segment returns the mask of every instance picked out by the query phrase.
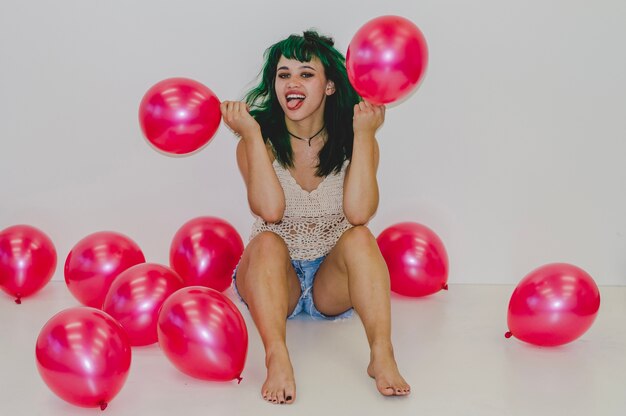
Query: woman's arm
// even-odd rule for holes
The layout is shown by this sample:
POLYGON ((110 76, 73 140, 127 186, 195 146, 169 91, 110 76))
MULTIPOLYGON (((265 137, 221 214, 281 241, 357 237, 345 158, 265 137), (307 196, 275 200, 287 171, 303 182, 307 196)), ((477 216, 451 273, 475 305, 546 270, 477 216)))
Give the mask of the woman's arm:
POLYGON ((353 126, 354 138, 352 158, 345 177, 343 202, 345 218, 353 225, 365 225, 376 212, 379 200, 379 193, 376 175, 379 159, 379 150, 375 135, 376 130, 381 126, 384 120, 385 107, 373 105, 365 101, 355 105, 353 126))
POLYGON ((246 186, 249 206, 253 213, 269 223, 279 222, 283 217, 285 206, 285 199, 283 190, 274 171, 268 150, 263 140, 260 127, 254 118, 249 113, 245 102, 222 102, 221 109, 224 121, 235 133, 241 137, 237 147, 237 162, 246 186))

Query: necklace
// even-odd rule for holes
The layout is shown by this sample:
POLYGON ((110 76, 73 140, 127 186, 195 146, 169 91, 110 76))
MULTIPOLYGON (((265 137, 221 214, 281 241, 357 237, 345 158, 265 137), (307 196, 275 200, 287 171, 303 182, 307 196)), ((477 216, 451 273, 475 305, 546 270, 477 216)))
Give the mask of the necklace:
POLYGON ((304 141, 308 141, 308 144, 310 148, 311 146, 311 140, 317 136, 324 130, 325 126, 324 124, 321 129, 313 135, 308 138, 306 138, 300 137, 292 133, 288 130, 287 131, 289 135, 299 140, 304 141))

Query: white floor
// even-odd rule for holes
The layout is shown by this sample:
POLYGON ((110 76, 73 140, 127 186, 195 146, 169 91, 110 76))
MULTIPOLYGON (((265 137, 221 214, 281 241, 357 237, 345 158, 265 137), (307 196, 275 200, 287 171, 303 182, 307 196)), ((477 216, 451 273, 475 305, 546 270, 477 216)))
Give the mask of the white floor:
MULTIPOLYGON (((288 340, 296 373, 298 391, 296 404, 279 406, 263 402, 258 395, 264 378, 263 351, 258 335, 245 308, 241 307, 250 330, 250 347, 242 383, 215 383, 196 380, 179 373, 167 360, 156 345, 134 349, 131 370, 124 388, 103 413, 110 416, 121 415, 320 415, 558 415, 626 415, 626 287, 602 287, 600 312, 594 325, 583 337, 568 345, 556 348, 537 348, 514 339, 505 339, 507 305, 513 286, 451 285, 450 290, 422 299, 393 298, 394 340, 397 359, 406 379, 412 386, 412 395, 406 398, 383 398, 365 372, 368 359, 366 340, 358 318, 336 323, 295 320, 288 323, 288 340)), ((37 373, 34 356, 35 341, 41 327, 54 313, 77 304, 62 282, 55 281, 18 306, 6 295, 0 293, 0 415, 93 415, 101 413, 99 409, 83 409, 67 404, 50 392, 37 373)))

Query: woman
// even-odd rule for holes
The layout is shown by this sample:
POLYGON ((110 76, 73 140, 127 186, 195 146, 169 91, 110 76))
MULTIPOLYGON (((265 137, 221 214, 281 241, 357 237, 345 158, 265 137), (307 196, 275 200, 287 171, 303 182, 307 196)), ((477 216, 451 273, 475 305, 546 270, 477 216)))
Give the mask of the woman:
POLYGON ((291 403, 295 400, 296 386, 286 342, 286 320, 302 312, 316 319, 338 319, 348 317, 355 309, 364 325, 372 356, 367 371, 383 395, 407 395, 411 390, 397 369, 390 337, 390 301, 389 274, 374 237, 366 225, 377 209, 379 196, 376 175, 379 156, 375 133, 384 121, 385 108, 362 101, 349 83, 345 68, 345 59, 333 46, 333 40, 308 30, 302 36, 293 35, 271 46, 266 52, 260 83, 247 94, 245 102, 223 102, 221 106, 224 121, 241 139, 237 147, 237 161, 246 186, 250 208, 257 217, 251 237, 233 277, 236 291, 248 307, 262 339, 266 354, 267 378, 261 390, 263 398, 274 403, 291 403))

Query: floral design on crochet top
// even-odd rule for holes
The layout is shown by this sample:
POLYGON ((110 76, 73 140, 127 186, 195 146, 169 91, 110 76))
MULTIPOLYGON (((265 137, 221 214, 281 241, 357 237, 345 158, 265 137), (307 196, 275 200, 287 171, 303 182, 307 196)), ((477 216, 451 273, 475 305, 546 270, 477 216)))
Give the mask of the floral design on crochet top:
POLYGON ((271 231, 283 238, 287 245, 291 259, 311 260, 328 254, 343 233, 352 226, 347 220, 343 211, 343 187, 345 174, 349 161, 345 161, 339 173, 332 173, 324 178, 315 190, 308 192, 299 185, 289 171, 274 160, 273 166, 285 195, 286 205, 283 219, 277 223, 268 223, 258 217, 253 225, 250 240, 263 231, 271 231))

